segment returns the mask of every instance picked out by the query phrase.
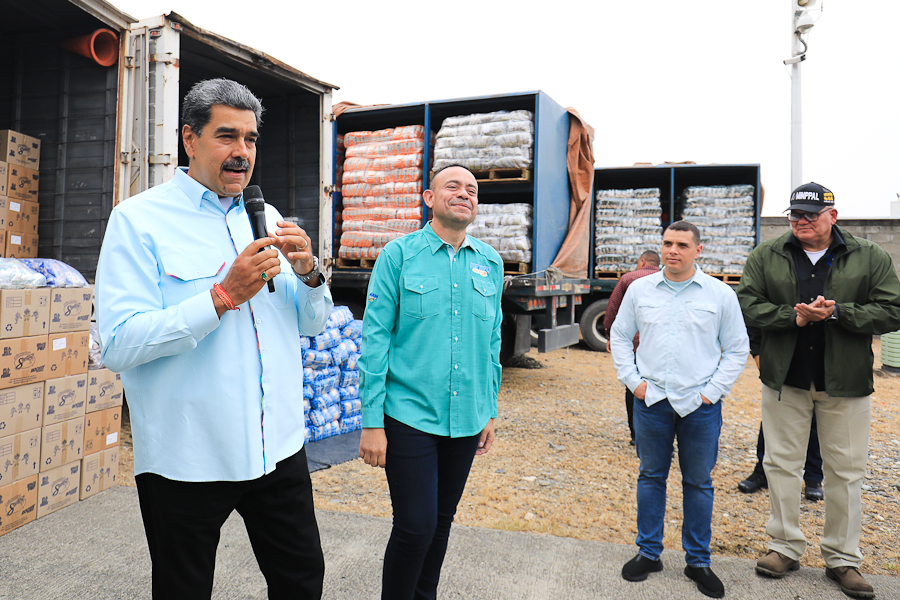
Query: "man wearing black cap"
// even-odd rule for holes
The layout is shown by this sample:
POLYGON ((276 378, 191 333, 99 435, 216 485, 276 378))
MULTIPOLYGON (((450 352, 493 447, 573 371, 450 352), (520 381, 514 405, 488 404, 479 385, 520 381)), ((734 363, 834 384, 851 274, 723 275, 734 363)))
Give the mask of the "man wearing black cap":
POLYGON ((759 377, 762 382, 762 417, 766 438, 764 466, 769 485, 771 510, 766 532, 771 536, 767 554, 757 561, 756 572, 779 579, 797 568, 807 543, 799 525, 801 475, 813 414, 817 419, 825 476, 826 517, 820 546, 828 577, 837 582, 847 595, 864 598, 874 597, 874 589, 857 570, 863 558, 858 546, 861 534, 861 488, 866 469, 873 386, 872 336, 900 329, 900 283, 889 255, 873 242, 855 237, 835 224, 837 219, 833 192, 816 183, 807 183, 793 191, 789 210, 791 232, 761 244, 748 257, 737 293, 747 322, 763 331, 759 377))

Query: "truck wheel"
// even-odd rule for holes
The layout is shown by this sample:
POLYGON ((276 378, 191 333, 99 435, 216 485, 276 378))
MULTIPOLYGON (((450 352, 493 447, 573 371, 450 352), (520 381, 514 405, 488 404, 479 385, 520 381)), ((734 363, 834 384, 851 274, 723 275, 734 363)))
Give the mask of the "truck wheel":
POLYGON ((604 329, 603 322, 607 308, 608 303, 608 299, 604 299, 595 302, 588 306, 583 312, 579 321, 579 325, 584 342, 591 350, 605 352, 607 340, 604 329))

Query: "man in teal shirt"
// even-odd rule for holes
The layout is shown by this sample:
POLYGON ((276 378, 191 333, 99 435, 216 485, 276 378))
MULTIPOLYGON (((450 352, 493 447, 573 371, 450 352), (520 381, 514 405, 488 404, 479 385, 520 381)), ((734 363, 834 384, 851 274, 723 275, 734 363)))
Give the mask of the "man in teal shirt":
POLYGON ((382 250, 372 272, 364 321, 360 369, 363 428, 359 454, 370 466, 385 468, 393 506, 393 528, 384 558, 382 598, 393 600, 434 599, 451 526, 474 456, 488 452, 493 441, 501 367, 499 363, 503 263, 492 247, 466 235, 466 228, 477 216, 478 188, 474 175, 464 167, 450 166, 436 172, 423 196, 434 217, 423 229, 393 241, 382 250))

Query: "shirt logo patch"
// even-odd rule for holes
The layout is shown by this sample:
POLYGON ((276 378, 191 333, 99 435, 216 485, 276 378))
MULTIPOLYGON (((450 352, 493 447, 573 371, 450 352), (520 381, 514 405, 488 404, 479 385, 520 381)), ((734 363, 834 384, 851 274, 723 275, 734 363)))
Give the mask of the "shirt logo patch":
POLYGON ((486 266, 472 263, 471 267, 473 272, 483 277, 487 277, 491 270, 491 266, 486 266))
POLYGON ((367 299, 367 301, 372 302, 376 300, 377 300, 378 297, 377 294, 373 293, 369 293, 367 299))

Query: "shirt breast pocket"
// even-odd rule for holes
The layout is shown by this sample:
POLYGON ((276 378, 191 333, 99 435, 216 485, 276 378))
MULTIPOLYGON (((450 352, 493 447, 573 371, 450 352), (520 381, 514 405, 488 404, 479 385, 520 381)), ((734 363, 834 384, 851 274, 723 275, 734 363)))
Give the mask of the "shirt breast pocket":
POLYGON ((699 302, 690 302, 685 304, 686 311, 685 312, 688 326, 693 327, 697 327, 709 330, 717 328, 718 314, 718 308, 716 304, 699 302))
POLYGON ((424 319, 439 315, 439 293, 437 276, 406 276, 403 281, 403 287, 401 291, 401 303, 404 314, 413 318, 424 319))
POLYGON ((177 303, 211 289, 225 265, 225 261, 222 256, 213 252, 199 253, 193 251, 188 253, 173 253, 161 255, 161 260, 165 275, 162 282, 161 289, 167 305, 177 303))
POLYGON ((493 282, 483 279, 474 279, 473 277, 472 281, 475 291, 473 305, 473 314, 483 320, 493 320, 496 315, 496 297, 497 289, 493 282))

